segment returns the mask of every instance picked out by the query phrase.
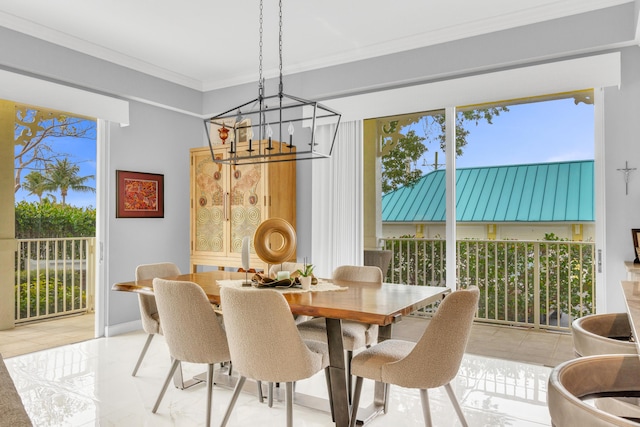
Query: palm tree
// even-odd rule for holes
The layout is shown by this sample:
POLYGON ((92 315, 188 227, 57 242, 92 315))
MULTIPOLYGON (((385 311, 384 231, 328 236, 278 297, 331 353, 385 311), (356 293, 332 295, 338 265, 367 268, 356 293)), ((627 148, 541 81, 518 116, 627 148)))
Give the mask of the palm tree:
POLYGON ((81 177, 77 175, 80 169, 78 165, 70 163, 67 158, 60 160, 56 160, 56 163, 48 168, 46 177, 47 183, 47 190, 54 191, 60 190, 62 201, 62 205, 66 205, 65 201, 69 190, 84 192, 95 192, 95 188, 84 185, 88 180, 95 177, 92 175, 81 177))
POLYGON ((25 180, 21 185, 24 190, 27 190, 29 195, 36 195, 39 199, 39 203, 43 202, 42 201, 42 196, 44 192, 48 190, 48 184, 47 179, 41 172, 37 171, 32 171, 25 176, 25 180))

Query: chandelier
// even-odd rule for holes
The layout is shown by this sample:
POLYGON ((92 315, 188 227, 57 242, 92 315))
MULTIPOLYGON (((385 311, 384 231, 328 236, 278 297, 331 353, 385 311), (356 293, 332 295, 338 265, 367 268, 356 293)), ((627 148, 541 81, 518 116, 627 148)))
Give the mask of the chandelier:
POLYGON ((318 159, 331 157, 336 138, 341 114, 316 101, 307 100, 284 93, 283 79, 282 42, 282 0, 279 1, 279 86, 277 94, 265 96, 262 59, 263 33, 263 0, 260 0, 259 29, 259 64, 258 97, 204 121, 213 161, 217 163, 236 165, 318 159), (317 128, 322 125, 328 125, 327 137, 316 139, 317 128))

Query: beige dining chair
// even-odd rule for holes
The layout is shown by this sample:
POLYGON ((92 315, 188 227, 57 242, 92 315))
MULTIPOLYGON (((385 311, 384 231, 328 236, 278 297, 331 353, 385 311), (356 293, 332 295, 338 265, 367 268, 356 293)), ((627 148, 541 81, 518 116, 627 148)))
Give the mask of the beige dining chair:
POLYGON ((384 408, 386 413, 389 397, 389 383, 407 388, 419 388, 426 426, 432 426, 429 406, 428 389, 444 386, 463 427, 468 425, 450 383, 458 372, 470 333, 479 298, 479 289, 474 286, 467 289, 455 291, 444 298, 422 336, 417 343, 392 339, 384 341, 357 354, 352 361, 352 374, 357 376, 352 408, 351 427, 355 426, 359 402, 364 378, 372 379, 385 384, 384 408))
MULTIPOLYGON (((352 393, 352 377, 350 368, 353 352, 361 348, 369 347, 377 342, 379 326, 348 320, 342 320, 343 346, 346 352, 346 363, 349 401, 351 401, 352 393)), ((365 283, 369 283, 373 286, 378 286, 382 284, 383 278, 382 270, 376 266, 360 266, 344 265, 336 268, 333 273, 333 279, 365 283)), ((325 342, 327 341, 326 322, 325 318, 315 318, 298 324, 298 329, 304 339, 310 339, 325 342)))
POLYGON ((309 378, 324 368, 326 380, 329 386, 329 374, 328 369, 329 359, 327 345, 322 342, 303 340, 300 335, 293 320, 289 306, 282 294, 274 290, 252 290, 224 287, 220 289, 221 303, 224 311, 225 327, 234 368, 240 375, 230 402, 221 424, 222 427, 227 424, 239 394, 247 378, 251 378, 258 381, 274 383, 285 383, 285 391, 287 426, 293 426, 293 382, 309 378))
POLYGON ((154 292, 159 313, 162 318, 163 332, 173 362, 153 409, 152 413, 156 412, 177 368, 181 362, 198 363, 204 363, 208 365, 207 376, 207 401, 206 426, 210 425, 211 417, 212 395, 214 364, 226 362, 231 360, 227 338, 219 320, 203 289, 198 285, 192 282, 168 280, 156 278, 153 282, 154 292))
MULTIPOLYGON (((158 334, 162 335, 162 329, 154 295, 150 295, 138 294, 138 298, 143 329, 148 335, 131 376, 136 376, 138 370, 154 336, 158 334)), ((161 262, 163 263, 145 264, 137 266, 135 273, 136 280, 151 280, 155 278, 159 278, 177 276, 181 274, 179 269, 176 264, 168 262, 161 262)))

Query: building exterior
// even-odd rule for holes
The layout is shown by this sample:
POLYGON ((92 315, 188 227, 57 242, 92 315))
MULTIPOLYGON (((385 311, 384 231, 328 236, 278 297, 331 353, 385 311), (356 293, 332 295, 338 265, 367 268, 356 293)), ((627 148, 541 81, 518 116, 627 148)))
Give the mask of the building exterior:
MULTIPOLYGON (((540 240, 550 233, 564 240, 581 241, 593 241, 595 236, 594 197, 594 162, 590 160, 579 161, 465 168, 456 169, 456 188, 457 239, 540 240)), ((408 235, 424 238, 445 238, 445 187, 444 170, 437 170, 424 175, 413 187, 403 187, 384 195, 382 199, 383 237, 397 237, 408 235)))

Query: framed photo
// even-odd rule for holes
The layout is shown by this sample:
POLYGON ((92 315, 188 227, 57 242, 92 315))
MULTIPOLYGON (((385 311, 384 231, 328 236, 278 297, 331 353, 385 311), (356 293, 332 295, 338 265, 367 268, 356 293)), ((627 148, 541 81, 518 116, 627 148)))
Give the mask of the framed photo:
POLYGON ((251 123, 250 119, 246 119, 242 121, 237 125, 238 141, 236 142, 243 143, 248 142, 249 138, 248 136, 251 128, 251 123))
POLYGON ((164 175, 158 174, 136 172, 116 170, 116 203, 117 207, 116 214, 117 218, 164 218, 164 175))
POLYGON ((639 244, 640 238, 640 229, 632 229, 631 232, 632 232, 632 236, 634 248, 634 263, 640 263, 640 248, 639 244))

